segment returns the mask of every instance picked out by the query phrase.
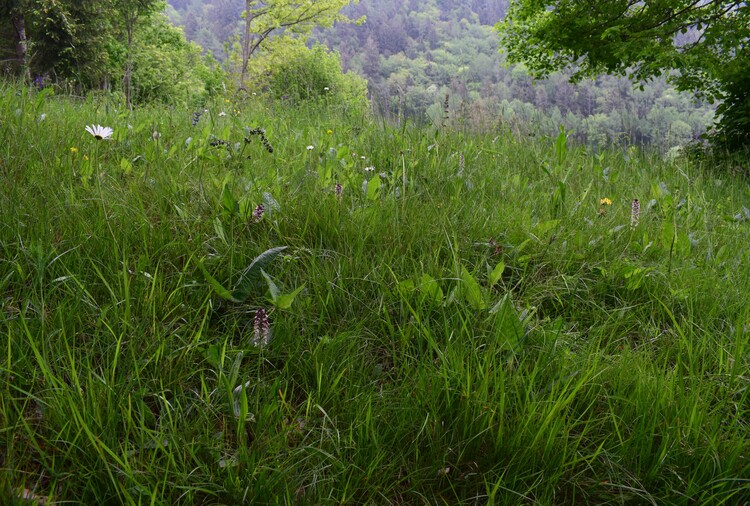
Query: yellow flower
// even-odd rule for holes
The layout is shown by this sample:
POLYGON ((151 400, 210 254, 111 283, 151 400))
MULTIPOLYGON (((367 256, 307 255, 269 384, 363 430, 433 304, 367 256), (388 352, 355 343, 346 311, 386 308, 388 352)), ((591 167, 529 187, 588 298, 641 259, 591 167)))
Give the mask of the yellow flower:
POLYGON ((75 155, 78 151, 79 150, 75 147, 71 147, 70 149, 71 153, 75 155))
POLYGON ((89 159, 89 157, 88 156, 84 154, 83 157, 84 160, 88 161, 89 159))
POLYGON ((225 99, 225 103, 230 103, 230 100, 229 99, 225 99))
POLYGON ((331 129, 329 129, 325 132, 329 135, 333 134, 333 130, 331 129))
POLYGON ((611 205, 612 203, 612 201, 608 198, 603 198, 599 200, 600 205, 611 205))

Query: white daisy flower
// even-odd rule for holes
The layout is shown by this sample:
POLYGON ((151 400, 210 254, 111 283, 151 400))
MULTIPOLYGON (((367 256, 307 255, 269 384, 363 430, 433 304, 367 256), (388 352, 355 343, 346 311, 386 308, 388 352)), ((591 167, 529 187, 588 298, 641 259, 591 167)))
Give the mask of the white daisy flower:
POLYGON ((309 151, 313 150, 314 148, 314 146, 312 145, 308 145, 306 149, 309 151))
POLYGON ((223 117, 227 115, 226 114, 224 111, 221 111, 218 115, 219 117, 223 117))
POLYGON ((113 133, 112 128, 108 127, 104 127, 100 125, 92 125, 90 126, 86 126, 85 130, 98 140, 106 139, 110 139, 113 133))

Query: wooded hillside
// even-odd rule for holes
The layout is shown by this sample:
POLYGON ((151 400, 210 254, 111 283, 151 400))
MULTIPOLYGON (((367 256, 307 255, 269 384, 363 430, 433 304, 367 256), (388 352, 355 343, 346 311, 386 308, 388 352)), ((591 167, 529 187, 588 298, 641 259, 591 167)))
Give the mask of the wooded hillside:
MULTIPOLYGON (((636 144, 655 144, 665 151, 698 138, 712 122, 715 108, 676 91, 662 80, 647 82, 640 91, 626 80, 604 76, 572 86, 565 74, 556 74, 543 81, 534 81, 522 66, 505 67, 493 26, 504 17, 508 1, 473 0, 462 2, 442 0, 369 0, 344 10, 352 18, 367 16, 364 25, 340 24, 331 30, 319 31, 315 38, 340 53, 343 66, 368 78, 371 101, 376 111, 389 118, 425 122, 442 122, 446 95, 451 121, 487 128, 501 122, 543 134, 555 133, 562 123, 578 140, 595 145, 613 142, 636 144)), ((244 2, 240 0, 170 0, 170 18, 185 28, 186 36, 212 52, 220 60, 226 58, 238 34, 244 2)))

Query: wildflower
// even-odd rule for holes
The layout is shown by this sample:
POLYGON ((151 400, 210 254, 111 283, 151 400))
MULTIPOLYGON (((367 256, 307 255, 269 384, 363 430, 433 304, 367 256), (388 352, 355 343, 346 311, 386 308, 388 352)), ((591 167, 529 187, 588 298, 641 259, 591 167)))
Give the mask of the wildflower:
POLYGON ((631 227, 635 228, 638 226, 640 214, 640 203, 638 199, 633 199, 631 206, 631 227))
MULTIPOLYGON (((249 135, 258 135, 264 147, 269 153, 273 153, 273 148, 268 140, 265 135, 265 131, 263 128, 257 127, 254 129, 250 129, 246 127, 245 130, 249 135)), ((251 139, 247 137, 244 139, 245 143, 250 143, 251 139)))
POLYGON ((203 111, 197 111, 192 114, 191 123, 194 128, 198 123, 203 113, 203 111))
POLYGON ((113 133, 112 128, 108 127, 104 127, 100 125, 92 125, 90 126, 86 126, 85 130, 98 140, 106 139, 110 139, 113 133))
POLYGON ((71 147, 70 150, 73 155, 77 154, 78 150, 76 147, 71 147))
POLYGON ((312 151, 314 148, 314 146, 312 145, 308 145, 306 149, 309 151, 312 151))
POLYGON ((158 140, 161 136, 161 135, 158 131, 154 131, 152 134, 152 139, 154 140, 158 140))
POLYGON ((364 171, 369 173, 370 172, 374 172, 375 168, 374 166, 369 166, 364 168, 364 171))
POLYGON ((230 103, 230 100, 225 98, 225 103, 230 103))
POLYGON ((255 222, 259 221, 263 217, 265 209, 263 204, 258 204, 260 205, 257 205, 252 214, 252 218, 251 222, 255 222))
POLYGON ((324 87, 323 90, 327 92, 328 90, 329 92, 329 87, 324 87))
POLYGON ((223 117, 227 115, 226 114, 224 111, 221 111, 218 115, 219 117, 223 117))
POLYGON ((360 157, 361 160, 366 160, 366 156, 363 155, 361 156, 360 157))
POLYGON ((612 205, 612 201, 608 198, 603 198, 599 200, 600 205, 612 205))
POLYGON ((343 186, 342 184, 337 182, 334 187, 334 192, 337 198, 339 198, 342 196, 343 192, 343 186))
POLYGON ((39 118, 39 122, 43 122, 45 120, 47 115, 45 113, 41 113, 43 114, 40 114, 39 118))
POLYGON ((227 148, 231 149, 231 146, 229 142, 225 140, 216 138, 208 143, 212 147, 226 146, 227 148))
POLYGON ((331 129, 329 129, 325 132, 329 135, 333 134, 333 130, 331 129))
POLYGON ((267 311, 262 307, 256 310, 254 320, 254 336, 252 341, 255 346, 268 344, 270 337, 270 326, 267 311))
POLYGON ((85 154, 84 153, 83 158, 86 161, 90 160, 89 159, 89 157, 85 154))

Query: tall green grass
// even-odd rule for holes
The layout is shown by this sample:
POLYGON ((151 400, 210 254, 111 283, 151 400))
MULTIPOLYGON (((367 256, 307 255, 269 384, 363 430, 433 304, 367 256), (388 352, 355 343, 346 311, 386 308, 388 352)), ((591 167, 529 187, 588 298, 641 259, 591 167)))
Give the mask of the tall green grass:
POLYGON ((125 112, 101 97, 78 101, 12 87, 0 88, 0 346, 0 492, 10 503, 157 504, 737 504, 750 500, 749 298, 749 182, 684 160, 665 162, 635 151, 592 154, 559 138, 529 141, 501 128, 480 135, 449 128, 397 128, 343 115, 334 105, 307 108, 221 98, 191 126, 192 111, 154 108, 125 112), (270 343, 255 344, 257 309, 269 312, 270 343), (91 122, 113 127, 115 139, 97 141, 83 130, 91 122), (643 206, 638 227, 630 227, 630 204, 637 197, 643 206), (273 153, 244 129, 263 128, 273 153))

